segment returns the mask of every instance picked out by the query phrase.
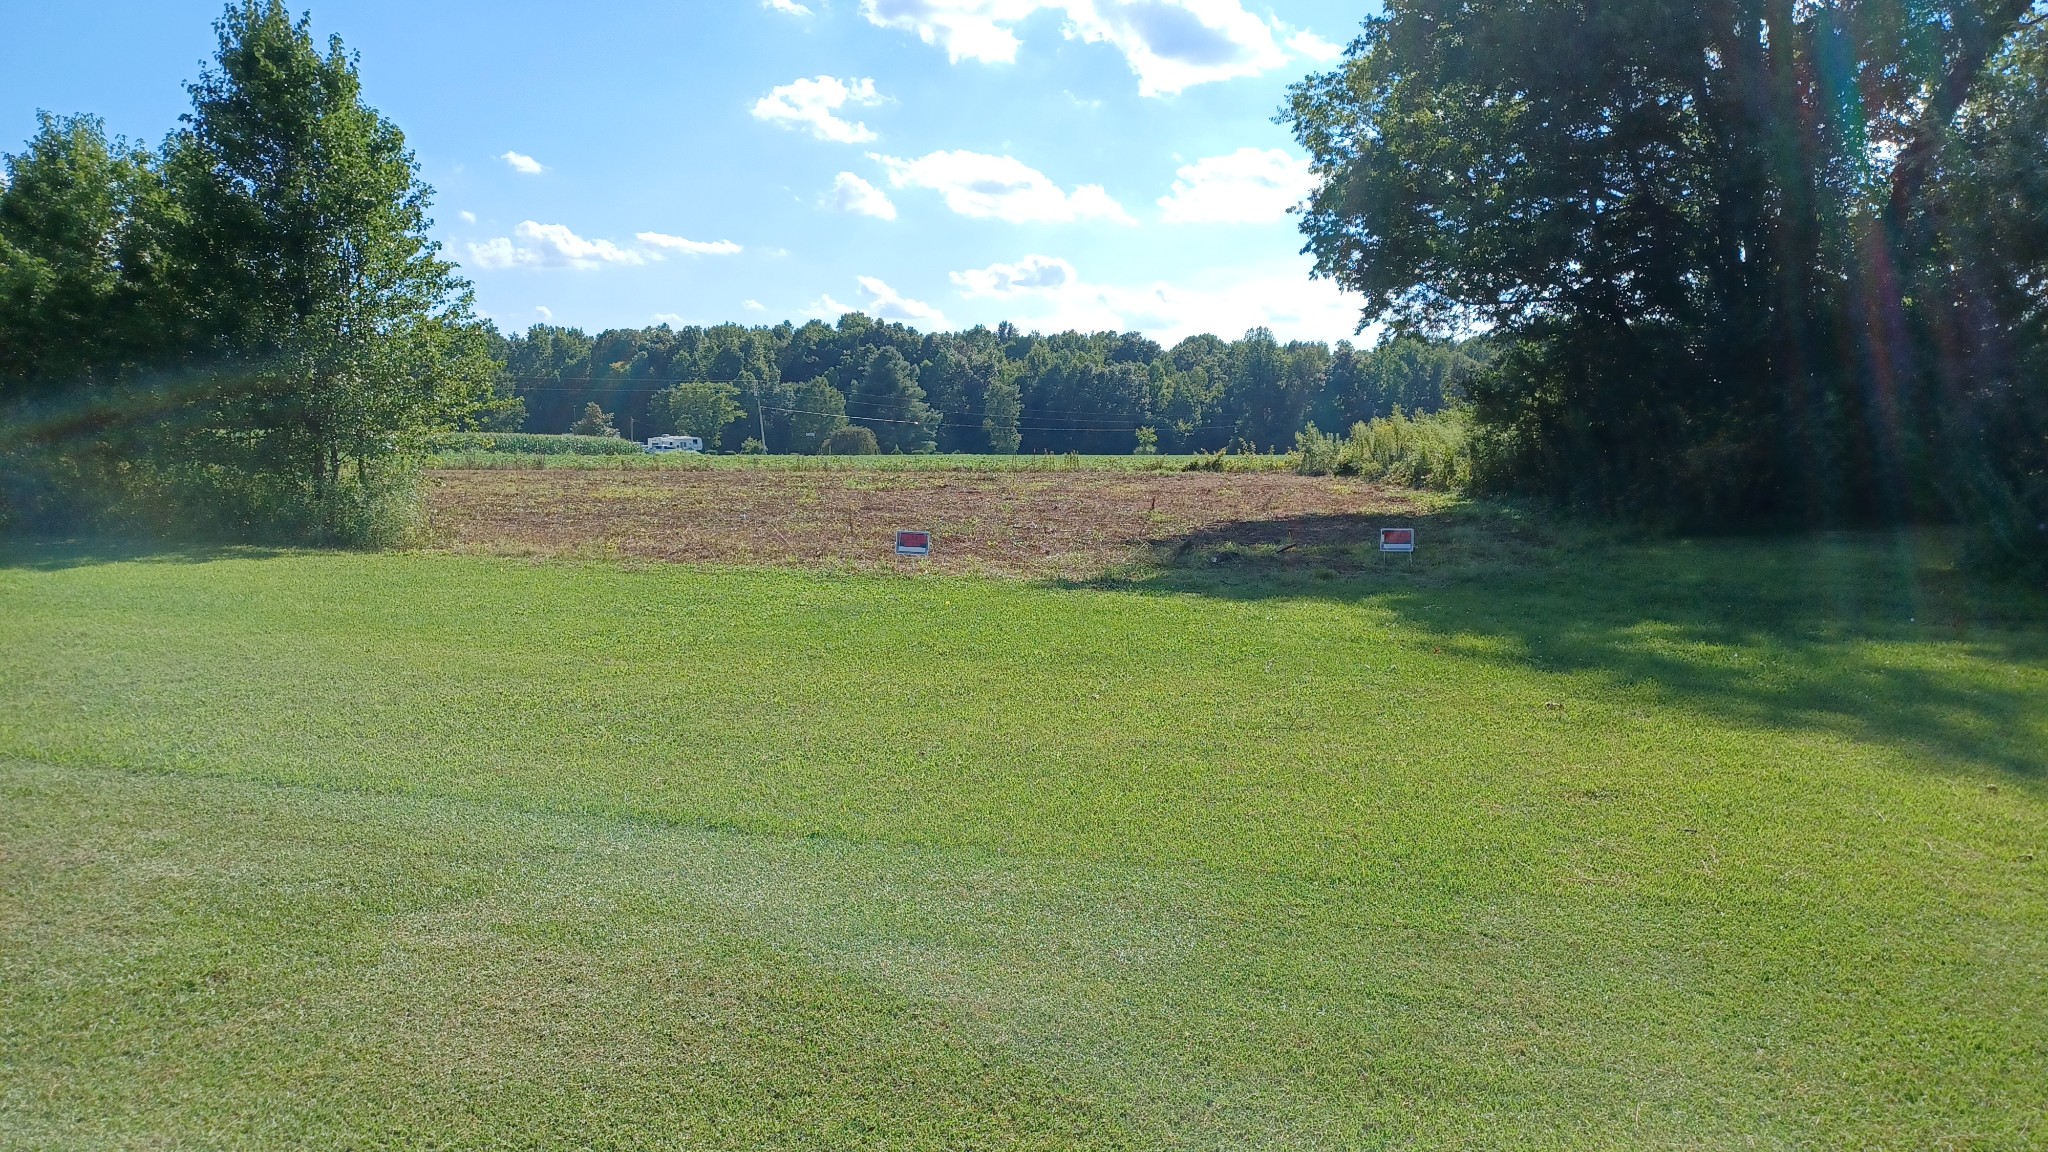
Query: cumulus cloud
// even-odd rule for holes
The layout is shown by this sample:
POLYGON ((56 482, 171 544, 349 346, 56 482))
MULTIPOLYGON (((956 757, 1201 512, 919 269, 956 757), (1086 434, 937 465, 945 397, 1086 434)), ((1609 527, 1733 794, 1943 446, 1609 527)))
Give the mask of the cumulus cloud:
POLYGON ((850 106, 870 106, 884 102, 871 79, 840 80, 827 74, 776 87, 752 107, 752 114, 755 118, 789 128, 807 130, 818 139, 842 143, 860 143, 877 139, 876 134, 860 122, 847 120, 837 114, 840 109, 850 106))
POLYGON ((835 320, 847 313, 856 310, 841 303, 827 292, 811 304, 803 313, 807 317, 828 320, 835 320))
POLYGON ((547 306, 535 306, 534 313, 540 322, 550 322, 554 317, 553 312, 547 306))
POLYGON ((791 15, 802 16, 808 16, 812 14, 812 10, 805 5, 794 0, 762 0, 762 7, 771 10, 791 15))
POLYGON ((472 212, 465 210, 458 213, 460 218, 464 223, 473 225, 478 222, 478 217, 472 212))
POLYGON ((825 200, 829 205, 845 212, 890 220, 897 219, 897 207, 880 189, 854 173, 842 172, 836 177, 833 188, 825 200))
POLYGON ((851 307, 838 301, 828 293, 823 295, 805 310, 805 316, 832 321, 850 312, 859 311, 876 318, 913 325, 936 331, 949 327, 945 317, 939 309, 927 303, 903 296, 880 278, 862 275, 856 281, 870 299, 860 307, 851 307))
POLYGON ((1210 281, 1182 285, 1163 282, 1110 284, 1089 282, 1065 259, 1033 255, 1016 262, 952 273, 951 278, 964 298, 1000 297, 1005 315, 1036 330, 1139 331, 1168 343, 1203 332, 1233 338, 1255 325, 1271 328, 1283 339, 1330 340, 1352 336, 1359 318, 1358 306, 1327 281, 1309 280, 1304 266, 1222 270, 1210 281))
POLYGON ((685 319, 678 313, 656 313, 652 318, 655 323, 672 327, 681 327, 685 319))
POLYGON ((1264 150, 1247 147, 1226 155, 1206 158, 1180 168, 1170 194, 1157 200, 1168 223, 1266 223, 1285 219, 1288 209, 1301 202, 1316 185, 1307 162, 1279 149, 1264 150))
POLYGON ((723 255, 741 252, 741 246, 730 241, 700 242, 654 232, 641 232, 635 236, 643 247, 627 248, 605 239, 587 239, 563 224, 543 224, 529 219, 515 228, 513 237, 501 237, 467 245, 473 263, 487 269, 540 268, 595 268, 608 265, 640 265, 661 260, 668 251, 694 255, 723 255))
POLYGON ((1238 0, 1088 0, 1067 4, 1068 34, 1089 43, 1106 43, 1121 51, 1138 80, 1142 96, 1172 95, 1199 84, 1257 75, 1283 67, 1289 60, 1266 21, 1245 10, 1238 0))
POLYGON ((871 24, 913 32, 924 42, 944 49, 952 61, 1013 62, 1020 44, 1015 28, 1038 11, 1055 11, 1065 15, 1064 34, 1071 39, 1110 45, 1122 53, 1138 80, 1142 95, 1169 95, 1199 84, 1261 74, 1285 66, 1294 54, 1321 61, 1326 42, 1303 31, 1287 39, 1287 26, 1252 14, 1240 0, 863 0, 863 9, 871 24))
POLYGON ((533 157, 514 151, 507 151, 498 157, 517 173, 531 175, 540 174, 547 169, 533 157))
POLYGON ((860 276, 857 282, 872 299, 864 310, 879 319, 924 326, 933 330, 944 329, 947 325, 943 312, 929 304, 902 296, 878 277, 860 276))
POLYGON ((643 244, 653 248, 693 255, 730 255, 742 252, 743 246, 727 240, 707 242, 689 240, 681 237, 654 232, 638 232, 635 237, 643 244))
POLYGON ((528 219, 514 229, 514 238, 502 237, 467 245, 471 257, 481 267, 493 269, 528 267, 558 267, 591 268, 609 264, 637 265, 648 262, 643 253, 621 247, 608 240, 591 240, 578 235, 565 225, 539 223, 528 219))
POLYGON ((1292 32, 1285 40, 1286 47, 1298 56, 1319 64, 1330 64, 1344 55, 1344 47, 1326 40, 1310 31, 1300 30, 1292 32))
POLYGON ((951 273, 950 277, 966 297, 1006 297, 1029 292, 1055 292, 1079 282, 1078 274, 1071 263, 1059 258, 1031 255, 1014 264, 997 264, 984 268, 951 273))
POLYGON ((914 32, 924 43, 944 48, 951 61, 1013 62, 1020 42, 1009 28, 1041 8, 1057 6, 1057 0, 863 0, 863 10, 872 24, 914 32))
POLYGON ((742 308, 747 311, 756 312, 762 312, 766 310, 765 306, 757 300, 751 299, 747 299, 742 302, 742 308))
POLYGON ((1080 185, 1069 191, 1063 190, 1046 175, 1011 157, 961 151, 938 151, 913 161, 874 155, 886 169, 895 188, 921 188, 939 192, 949 208, 960 215, 1017 222, 1061 223, 1089 219, 1104 219, 1122 223, 1134 223, 1128 212, 1099 185, 1080 185))

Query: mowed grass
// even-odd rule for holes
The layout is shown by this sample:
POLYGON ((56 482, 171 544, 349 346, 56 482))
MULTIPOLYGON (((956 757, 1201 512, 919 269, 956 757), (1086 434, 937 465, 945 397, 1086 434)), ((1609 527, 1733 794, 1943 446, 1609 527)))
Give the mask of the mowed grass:
POLYGON ((2039 596, 1960 583, 1931 538, 1637 543, 1569 533, 1550 548, 1487 550, 1484 518, 1457 527, 1457 545, 1352 576, 1288 575, 1243 555, 1092 586, 435 556, 230 553, 156 557, 20 548, 0 570, 0 1147, 1209 1148, 2033 1148, 2048 1142, 2048 621, 2039 596))

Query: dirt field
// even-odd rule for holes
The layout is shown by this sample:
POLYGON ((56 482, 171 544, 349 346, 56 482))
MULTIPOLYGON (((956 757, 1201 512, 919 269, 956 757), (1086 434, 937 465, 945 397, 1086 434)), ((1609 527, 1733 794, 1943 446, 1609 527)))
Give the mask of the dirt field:
POLYGON ((431 474, 430 507, 436 538, 452 550, 517 555, 613 555, 659 560, 874 569, 912 568, 1034 577, 1086 578, 1134 561, 1237 548, 1277 551, 1312 545, 1325 557, 1334 545, 1373 540, 1380 522, 1420 511, 1417 494, 1350 481, 1277 474, 1152 473, 953 473, 440 471, 431 474), (893 533, 900 529, 933 531, 936 551, 929 560, 907 560, 893 555, 893 533))

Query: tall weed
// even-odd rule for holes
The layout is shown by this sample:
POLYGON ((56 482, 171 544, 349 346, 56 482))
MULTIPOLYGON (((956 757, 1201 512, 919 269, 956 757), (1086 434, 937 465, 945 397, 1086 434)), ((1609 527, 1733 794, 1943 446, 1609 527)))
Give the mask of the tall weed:
POLYGON ((1291 457, 1296 471, 1306 475, 1356 476, 1369 480, 1434 491, 1459 491, 1470 487, 1474 471, 1470 413, 1462 408, 1454 408, 1413 418, 1397 409, 1391 416, 1355 424, 1346 439, 1321 432, 1312 425, 1299 435, 1291 457))

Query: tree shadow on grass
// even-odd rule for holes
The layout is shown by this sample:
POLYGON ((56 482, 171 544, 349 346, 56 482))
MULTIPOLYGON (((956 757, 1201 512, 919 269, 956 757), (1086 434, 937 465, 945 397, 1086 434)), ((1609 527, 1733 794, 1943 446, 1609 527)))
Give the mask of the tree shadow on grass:
POLYGON ((1514 508, 1465 505, 1401 521, 1419 529, 1421 552, 1411 557, 1378 552, 1379 518, 1326 516, 1221 525, 1158 543, 1149 562, 1098 580, 1141 592, 1243 600, 1306 599, 1376 606, 1425 631, 1441 649, 1524 668, 1602 678, 1611 685, 1761 729, 1826 731, 1993 770, 2037 786, 2048 786, 2048 597, 2033 589, 1970 579, 1957 568, 1954 540, 1939 532, 1680 539, 1645 537, 1514 508))
POLYGON ((56 571, 123 563, 198 564, 228 559, 271 559, 291 554, 291 550, 244 545, 212 544, 159 540, 99 539, 51 539, 0 537, 0 570, 56 571))

